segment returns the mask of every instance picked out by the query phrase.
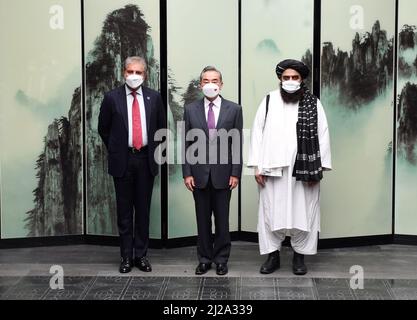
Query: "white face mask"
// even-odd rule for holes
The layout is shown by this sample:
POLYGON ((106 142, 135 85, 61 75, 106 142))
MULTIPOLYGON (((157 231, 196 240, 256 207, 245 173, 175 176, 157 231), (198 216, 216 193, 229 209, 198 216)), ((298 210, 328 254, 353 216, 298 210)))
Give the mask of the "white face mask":
POLYGON ((282 82, 282 86, 283 90, 284 90, 289 93, 293 93, 300 89, 301 85, 301 83, 295 80, 287 80, 289 81, 284 81, 282 82))
POLYGON ((131 74, 133 75, 128 75, 125 80, 126 82, 126 83, 130 88, 135 89, 142 85, 143 81, 144 81, 143 76, 135 74, 131 74))
POLYGON ((203 94, 208 98, 213 98, 220 94, 220 89, 218 85, 213 83, 206 83, 202 88, 203 94))

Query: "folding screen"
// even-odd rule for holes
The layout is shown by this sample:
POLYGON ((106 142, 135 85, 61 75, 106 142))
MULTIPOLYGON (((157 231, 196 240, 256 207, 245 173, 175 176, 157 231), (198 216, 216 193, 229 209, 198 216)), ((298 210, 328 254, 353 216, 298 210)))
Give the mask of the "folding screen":
POLYGON ((398 51, 397 112, 397 151, 396 184, 396 191, 395 234, 417 235, 417 203, 416 199, 417 193, 417 17, 415 13, 417 12, 417 3, 412 0, 400 0, 399 3, 398 31, 398 51))
MULTIPOLYGON (((148 78, 145 84, 151 88, 159 91, 159 2, 151 0, 104 0, 84 0, 84 22, 86 75, 86 122, 85 126, 86 134, 87 182, 87 233, 101 235, 118 235, 117 227, 115 197, 113 181, 107 172, 107 152, 98 134, 97 127, 100 105, 105 92, 123 84, 123 63, 126 56, 139 55, 146 59, 148 66, 148 78)), ((153 193, 151 211, 150 238, 161 238, 160 187, 160 176, 157 177, 153 193)))
MULTIPOLYGON (((194 202, 192 195, 184 186, 181 169, 181 162, 176 152, 180 149, 177 143, 177 125, 182 121, 184 105, 202 96, 198 88, 199 76, 201 71, 205 66, 212 65, 222 71, 224 84, 222 95, 227 99, 237 101, 238 95, 238 0, 215 0, 211 1, 197 0, 171 0, 167 2, 168 74, 168 82, 169 109, 168 114, 170 134, 170 141, 169 158, 173 160, 169 166, 168 207, 168 238, 174 238, 197 235, 194 202)), ((238 230, 238 216, 237 189, 232 194, 230 214, 230 231, 238 230)))
MULTIPOLYGON (((242 104, 244 111, 244 128, 246 129, 244 149, 244 159, 248 159, 246 153, 249 144, 250 132, 257 109, 264 96, 271 91, 277 89, 279 82, 275 73, 275 68, 278 62, 284 59, 290 58, 302 60, 311 67, 312 63, 313 35, 313 19, 314 7, 313 0, 305 0, 287 1, 283 0, 271 1, 262 1, 242 0, 242 76, 241 80, 242 88, 242 104)), ((242 216, 242 231, 256 232, 257 228, 258 206, 258 194, 257 185, 254 179, 253 170, 246 169, 242 184, 241 212, 242 216)))
POLYGON ((83 232, 83 218, 82 187, 83 182, 82 151, 81 60, 81 14, 80 1, 66 0, 41 0, 35 1, 18 0, 0 2, 0 42, 2 43, 1 62, 0 144, 1 200, 1 238, 16 238, 78 234, 83 232))
POLYGON ((332 151, 333 171, 325 174, 321 190, 322 199, 321 238, 331 238, 391 234, 392 226, 392 153, 394 95, 393 90, 393 39, 395 31, 395 0, 346 0, 342 1, 322 0, 321 23, 322 54, 321 59, 321 99, 327 115, 331 139, 332 151))

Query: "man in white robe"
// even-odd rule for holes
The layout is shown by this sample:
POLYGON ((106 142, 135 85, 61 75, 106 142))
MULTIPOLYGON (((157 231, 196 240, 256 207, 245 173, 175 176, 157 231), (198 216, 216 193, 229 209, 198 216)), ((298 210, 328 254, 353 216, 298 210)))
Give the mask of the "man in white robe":
MULTIPOLYGON (((330 141, 326 116, 322 105, 318 99, 313 109, 317 111, 315 132, 319 147, 316 154, 319 161, 318 169, 306 174, 303 181, 296 178, 294 167, 300 144, 297 134, 297 123, 299 119, 299 105, 306 91, 313 98, 302 81, 309 75, 309 68, 300 61, 287 59, 279 63, 276 70, 280 83, 280 88, 269 93, 269 99, 265 97, 259 107, 253 125, 249 152, 248 167, 255 168, 255 176, 259 189, 259 203, 258 222, 259 244, 261 255, 268 254, 268 258, 259 271, 264 274, 272 273, 280 267, 280 252, 282 243, 287 235, 291 237, 291 245, 294 251, 293 264, 293 273, 297 275, 307 274, 307 268, 304 262, 304 255, 313 255, 317 253, 318 234, 320 230, 320 203, 319 205, 321 171, 331 170, 331 164, 330 141)), ((317 160, 314 156, 308 155, 307 158, 317 160)))

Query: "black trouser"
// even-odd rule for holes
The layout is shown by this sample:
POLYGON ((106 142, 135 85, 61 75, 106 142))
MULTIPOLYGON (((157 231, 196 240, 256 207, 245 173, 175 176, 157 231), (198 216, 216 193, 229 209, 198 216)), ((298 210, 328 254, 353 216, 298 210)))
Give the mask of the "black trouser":
POLYGON ((127 258, 138 257, 146 256, 149 242, 149 224, 150 208, 154 179, 149 167, 147 150, 137 153, 133 153, 129 152, 127 169, 125 175, 119 178, 114 177, 114 183, 116 192, 117 214, 118 227, 120 238, 121 257, 127 258), (135 214, 133 219, 133 211, 135 214))
POLYGON ((230 253, 231 245, 229 227, 229 209, 231 193, 231 189, 214 189, 210 178, 208 184, 205 189, 194 189, 193 196, 194 196, 196 212, 198 233, 197 254, 200 263, 208 263, 213 262, 217 264, 222 263, 227 263, 230 253), (213 240, 212 233, 212 213, 214 214, 215 226, 215 235, 213 240))

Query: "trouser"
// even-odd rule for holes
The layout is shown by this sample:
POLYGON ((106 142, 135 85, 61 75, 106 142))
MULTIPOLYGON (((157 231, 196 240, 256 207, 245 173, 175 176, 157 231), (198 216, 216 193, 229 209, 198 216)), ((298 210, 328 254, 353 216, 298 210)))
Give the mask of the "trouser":
MULTIPOLYGON (((289 231, 289 235, 291 238, 291 245, 294 250, 295 251, 300 254, 313 255, 317 253, 317 249, 318 237, 319 234, 317 230, 309 232, 293 229, 289 231)), ((287 230, 280 230, 276 231, 270 232, 268 236, 270 245, 269 248, 262 248, 261 254, 267 254, 277 250, 281 250, 282 243, 285 239, 287 234, 287 230)))
POLYGON ((114 182, 116 194, 117 212, 117 220, 120 239, 120 244, 121 256, 125 258, 141 257, 146 255, 149 243, 149 225, 150 209, 154 179, 154 177, 151 173, 148 161, 148 156, 147 152, 142 152, 138 153, 129 153, 127 170, 123 177, 114 177, 114 182))
POLYGON ((231 244, 229 228, 229 210, 231 194, 231 189, 214 189, 210 178, 207 185, 204 189, 194 189, 193 196, 195 201, 195 205, 198 233, 197 252, 198 258, 200 263, 209 263, 213 262, 217 264, 222 263, 227 263, 230 254, 231 244), (212 232, 212 214, 214 214, 215 228, 215 234, 213 239, 212 232))

